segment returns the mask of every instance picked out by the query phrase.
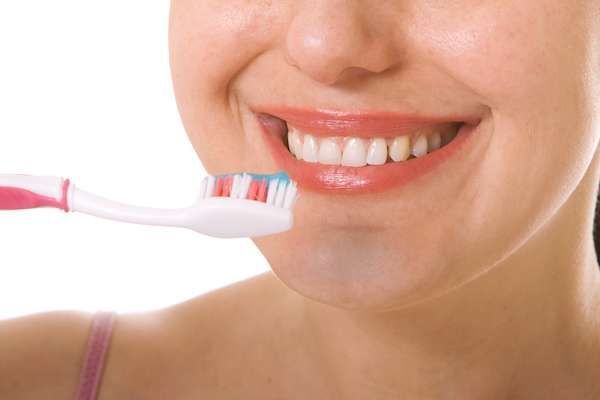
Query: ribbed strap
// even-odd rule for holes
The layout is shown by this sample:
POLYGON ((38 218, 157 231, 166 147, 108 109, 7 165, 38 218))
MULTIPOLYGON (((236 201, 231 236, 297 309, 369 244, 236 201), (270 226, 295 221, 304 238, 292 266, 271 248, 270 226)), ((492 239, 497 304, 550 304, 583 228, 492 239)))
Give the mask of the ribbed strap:
POLYGON ((87 347, 83 365, 81 371, 76 393, 75 400, 96 400, 97 394, 101 380, 106 353, 110 343, 114 319, 116 312, 98 311, 94 316, 90 334, 88 338, 87 347))

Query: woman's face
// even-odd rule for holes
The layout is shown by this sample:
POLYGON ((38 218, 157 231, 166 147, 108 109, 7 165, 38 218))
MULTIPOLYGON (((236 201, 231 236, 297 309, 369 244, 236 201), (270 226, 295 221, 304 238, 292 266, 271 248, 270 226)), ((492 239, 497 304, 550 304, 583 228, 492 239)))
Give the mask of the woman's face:
MULTIPOLYGON (((172 73, 178 106, 190 141, 210 174, 242 171, 272 173, 292 164, 292 179, 299 178, 299 196, 295 209, 295 226, 290 232, 253 239, 284 284, 308 298, 346 308, 390 309, 439 294, 469 280, 512 253, 555 213, 582 179, 595 154, 599 132, 594 107, 598 103, 600 60, 599 0, 403 0, 370 2, 331 0, 172 0, 170 35, 172 73), (477 121, 469 136, 429 154, 399 162, 418 164, 423 171, 413 180, 388 176, 390 157, 385 165, 333 167, 295 159, 290 153, 275 155, 266 138, 276 138, 285 147, 285 123, 270 119, 281 134, 265 133, 256 113, 284 109, 331 110, 357 114, 367 121, 388 113, 392 119, 414 114, 447 118, 464 115, 477 121), (344 182, 364 182, 363 190, 345 190, 344 182), (431 168, 425 158, 442 155, 444 160, 431 168), (358 179, 377 176, 377 185, 358 179)), ((381 135, 394 145, 389 125, 381 135)), ((359 133, 370 146, 369 131, 359 133)), ((343 137, 354 132, 336 132, 343 137)), ((309 126, 300 133, 311 134, 309 126)))

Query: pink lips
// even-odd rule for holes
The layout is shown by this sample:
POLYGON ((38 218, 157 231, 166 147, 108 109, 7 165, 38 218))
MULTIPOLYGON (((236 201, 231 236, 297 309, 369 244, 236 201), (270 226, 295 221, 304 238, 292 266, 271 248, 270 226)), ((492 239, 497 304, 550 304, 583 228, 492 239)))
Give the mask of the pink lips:
POLYGON ((263 131, 264 138, 278 167, 287 172, 293 180, 297 181, 300 188, 331 193, 373 193, 407 184, 441 165, 446 160, 456 154, 479 125, 480 118, 472 116, 459 116, 427 117, 415 115, 403 115, 388 113, 353 113, 337 111, 297 109, 278 107, 254 109, 263 131), (402 162, 388 163, 378 166, 353 167, 328 165, 304 162, 295 158, 289 151, 282 140, 287 131, 286 122, 304 132, 319 136, 391 137, 408 134, 419 128, 436 125, 462 122, 457 136, 447 145, 429 154, 402 162))

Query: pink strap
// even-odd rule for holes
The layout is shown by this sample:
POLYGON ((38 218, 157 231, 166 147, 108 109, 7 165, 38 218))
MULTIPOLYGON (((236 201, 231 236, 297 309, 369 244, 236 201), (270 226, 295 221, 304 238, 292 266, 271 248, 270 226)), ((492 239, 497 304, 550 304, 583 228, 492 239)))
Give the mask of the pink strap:
POLYGON ((96 398, 102 375, 105 357, 108 348, 110 343, 114 319, 116 312, 98 311, 95 315, 93 321, 90 334, 88 339, 85 357, 78 384, 75 400, 95 400, 96 398))

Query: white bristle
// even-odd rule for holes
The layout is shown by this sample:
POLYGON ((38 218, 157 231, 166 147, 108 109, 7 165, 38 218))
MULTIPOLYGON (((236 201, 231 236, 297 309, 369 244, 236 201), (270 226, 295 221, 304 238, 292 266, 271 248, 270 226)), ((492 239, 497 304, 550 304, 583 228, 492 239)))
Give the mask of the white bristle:
POLYGON ((238 192, 238 198, 242 198, 242 199, 246 197, 249 184, 247 183, 248 179, 248 174, 244 173, 241 178, 240 188, 238 192))
POLYGON ((200 187, 200 188, 198 196, 199 199, 203 199, 205 196, 207 184, 207 180, 209 180, 205 177, 202 181, 200 187))
POLYGON ((278 179, 274 179, 269 182, 268 192, 267 195, 266 204, 273 205, 275 198, 279 181, 278 179))
POLYGON ((237 198, 238 196, 239 191, 241 182, 241 175, 237 174, 233 176, 232 188, 231 186, 230 197, 233 198, 237 198))
POLYGON ((281 182, 278 187, 277 194, 274 202, 274 206, 280 208, 284 205, 283 204, 287 188, 287 186, 286 182, 281 182))
POLYGON ((297 190, 295 182, 291 181, 287 186, 287 188, 285 196, 285 200, 283 206, 283 208, 287 209, 291 209, 294 204, 295 198, 296 198, 297 190))
POLYGON ((248 174, 244 173, 242 180, 242 181, 239 194, 239 198, 244 199, 247 197, 249 188, 252 181, 252 176, 248 174))
POLYGON ((244 189, 244 183, 246 175, 245 173, 241 174, 240 173, 240 177, 238 189, 236 194, 236 198, 242 198, 242 193, 244 189))
POLYGON ((212 197, 214 191, 215 185, 216 180, 214 176, 210 175, 207 178, 207 185, 205 194, 204 198, 207 198, 212 197))

